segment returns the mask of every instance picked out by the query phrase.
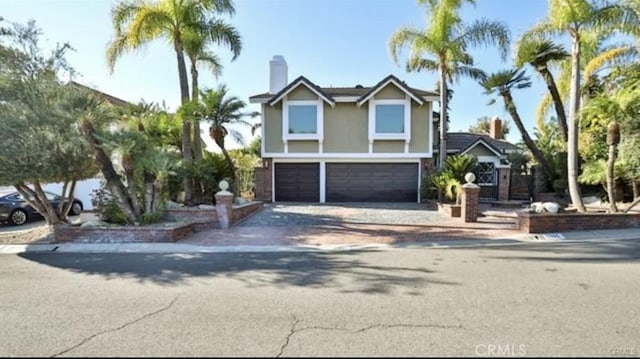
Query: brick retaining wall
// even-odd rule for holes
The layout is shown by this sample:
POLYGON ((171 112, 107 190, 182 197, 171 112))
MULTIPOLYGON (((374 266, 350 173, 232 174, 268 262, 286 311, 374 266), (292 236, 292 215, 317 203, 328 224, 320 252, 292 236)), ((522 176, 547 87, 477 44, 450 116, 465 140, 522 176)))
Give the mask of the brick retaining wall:
POLYGON ((634 228, 640 228, 640 213, 620 214, 592 213, 583 214, 579 213, 544 214, 522 213, 518 213, 518 224, 520 231, 527 233, 542 233, 561 232, 582 230, 605 229, 634 228))
POLYGON ((54 233, 56 242, 97 243, 122 243, 175 242, 195 232, 196 230, 196 223, 171 223, 169 224, 160 224, 144 226, 118 226, 86 227, 56 226, 54 233))
POLYGON ((262 209, 263 207, 263 202, 251 202, 246 204, 240 205, 233 205, 232 223, 236 223, 242 220, 251 214, 262 209))
MULTIPOLYGON (((97 227, 57 226, 54 234, 57 242, 100 243, 123 243, 132 242, 136 243, 159 242, 174 242, 186 237, 191 234, 200 231, 220 228, 216 208, 180 208, 178 209, 167 209, 164 214, 166 219, 176 223, 169 223, 138 226, 105 226, 97 227)), ((263 208, 263 202, 251 202, 246 204, 233 206, 230 222, 234 224, 263 208)))

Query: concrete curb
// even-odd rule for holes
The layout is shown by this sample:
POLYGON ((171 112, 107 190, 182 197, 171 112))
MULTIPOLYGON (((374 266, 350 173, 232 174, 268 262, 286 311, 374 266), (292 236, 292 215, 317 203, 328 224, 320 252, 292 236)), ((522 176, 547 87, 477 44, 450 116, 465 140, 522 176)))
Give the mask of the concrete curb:
POLYGON ((0 245, 0 254, 39 253, 197 253, 269 252, 329 252, 352 251, 381 250, 392 250, 414 248, 435 248, 439 249, 454 248, 472 248, 519 245, 535 243, 564 243, 593 241, 606 242, 621 240, 640 239, 640 233, 634 230, 628 231, 620 230, 613 233, 609 231, 570 232, 561 234, 563 238, 556 239, 542 235, 525 234, 508 237, 489 239, 454 240, 392 244, 355 244, 311 245, 250 245, 228 246, 205 246, 175 243, 80 243, 0 245))

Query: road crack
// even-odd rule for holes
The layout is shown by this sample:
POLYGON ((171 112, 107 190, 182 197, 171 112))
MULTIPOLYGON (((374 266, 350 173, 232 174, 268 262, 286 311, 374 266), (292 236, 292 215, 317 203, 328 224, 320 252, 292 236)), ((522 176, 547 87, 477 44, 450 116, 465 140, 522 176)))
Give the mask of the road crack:
POLYGON ((152 312, 146 314, 132 321, 126 323, 118 327, 106 330, 92 335, 84 339, 77 344, 70 347, 66 349, 51 356, 52 357, 57 357, 64 354, 76 349, 97 337, 106 334, 118 331, 123 329, 129 326, 151 317, 168 310, 173 306, 178 299, 180 295, 177 295, 170 303, 162 308, 152 312))
POLYGON ((324 330, 331 331, 331 330, 348 332, 354 334, 360 333, 374 329, 407 328, 426 328, 449 329, 462 329, 462 325, 450 325, 428 324, 375 324, 363 328, 357 329, 352 329, 337 327, 323 327, 317 326, 300 328, 295 332, 300 332, 310 330, 324 330))
POLYGON ((301 320, 294 318, 294 322, 285 340, 285 341, 276 357, 281 357, 284 351, 289 344, 292 337, 296 334, 305 331, 318 330, 347 332, 353 334, 362 333, 373 329, 410 328, 425 328, 448 329, 461 329, 463 328, 461 324, 457 325, 424 324, 376 324, 357 329, 351 329, 339 327, 331 327, 313 326, 296 329, 297 326, 301 320))
POLYGON ((285 339, 285 343, 281 346, 280 350, 276 357, 281 357, 286 347, 287 347, 292 336, 297 332, 296 327, 300 320, 293 316, 294 321, 289 333, 285 339))

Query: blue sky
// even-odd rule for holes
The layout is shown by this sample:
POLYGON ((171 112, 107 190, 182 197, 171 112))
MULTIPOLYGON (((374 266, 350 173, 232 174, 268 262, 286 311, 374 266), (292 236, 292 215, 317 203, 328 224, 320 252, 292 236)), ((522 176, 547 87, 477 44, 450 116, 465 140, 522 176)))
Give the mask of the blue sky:
MULTIPOLYGON (((403 25, 425 26, 425 13, 415 0, 235 0, 236 15, 230 19, 243 38, 243 50, 237 61, 231 62, 227 49, 212 48, 222 56, 225 66, 223 74, 218 80, 206 74, 200 79, 202 87, 214 87, 221 83, 227 84, 233 94, 248 102, 248 96, 268 91, 268 61, 276 54, 285 56, 289 69, 289 81, 302 74, 320 86, 373 85, 389 74, 394 74, 414 87, 431 90, 435 87, 436 75, 427 73, 406 73, 403 65, 396 65, 389 56, 387 43, 392 33, 403 25)), ((109 11, 116 0, 2 0, 0 16, 10 21, 23 23, 33 18, 44 33, 44 45, 52 47, 55 43, 68 42, 77 50, 67 56, 79 75, 75 80, 129 101, 165 102, 173 110, 179 103, 179 89, 175 54, 167 41, 158 40, 140 52, 126 54, 117 63, 114 73, 110 74, 105 61, 105 48, 113 33, 109 11)), ((533 24, 543 19, 547 10, 547 0, 477 0, 477 5, 464 7, 463 16, 466 21, 484 17, 505 22, 510 29, 514 40, 533 24)), ((453 87, 455 92, 451 108, 451 131, 465 131, 480 116, 497 116, 509 118, 500 101, 495 105, 487 106, 488 98, 474 81, 462 80, 453 87)), ((535 106, 547 89, 533 72, 528 71, 535 83, 532 88, 513 93, 521 115, 530 131, 534 127, 535 106)), ((511 58, 504 64, 494 48, 472 49, 477 66, 488 72, 511 67, 511 58)), ((512 123, 509 140, 517 142, 521 137, 512 123)), ((259 111, 258 105, 250 105, 249 109, 259 111)), ((249 141, 249 130, 242 130, 249 141)))

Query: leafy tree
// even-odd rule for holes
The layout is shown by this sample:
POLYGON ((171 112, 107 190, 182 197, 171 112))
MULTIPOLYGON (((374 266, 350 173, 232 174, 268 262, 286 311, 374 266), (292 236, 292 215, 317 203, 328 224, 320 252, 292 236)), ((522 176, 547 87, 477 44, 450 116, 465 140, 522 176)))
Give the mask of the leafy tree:
POLYGON ((259 158, 252 153, 247 153, 242 150, 228 151, 233 161, 235 169, 235 177, 238 184, 238 194, 253 192, 254 178, 254 169, 258 164, 259 158))
MULTIPOLYGON (((606 144, 608 147, 606 173, 607 192, 609 196, 610 208, 611 212, 616 212, 617 208, 615 204, 615 188, 613 184, 615 176, 614 172, 617 154, 617 148, 621 141, 621 137, 629 136, 631 142, 635 142, 637 138, 637 130, 640 129, 640 122, 637 117, 640 112, 640 82, 628 84, 627 87, 616 89, 601 94, 590 101, 588 105, 584 108, 582 114, 585 120, 599 120, 606 123, 606 144), (621 127, 626 130, 621 133, 621 127)), ((627 153, 631 162, 637 161, 634 158, 638 153, 627 153)))
POLYGON ((425 6, 427 15, 426 27, 422 30, 414 27, 404 27, 396 31, 392 36, 389 42, 389 47, 393 60, 397 63, 400 50, 405 47, 410 47, 410 52, 407 67, 408 71, 424 71, 437 72, 439 76, 441 121, 440 122, 440 143, 438 167, 443 169, 446 157, 446 146, 448 98, 448 87, 453 80, 463 76, 479 79, 484 76, 483 72, 474 67, 473 57, 468 53, 468 49, 475 46, 496 44, 503 59, 507 56, 510 39, 508 28, 503 23, 481 19, 466 25, 458 14, 463 3, 475 4, 475 0, 447 0, 443 1, 427 0, 418 0, 421 4, 425 6), (432 58, 424 58, 425 54, 432 58))
MULTIPOLYGON (((477 119, 474 125, 469 126, 469 132, 477 134, 484 134, 489 135, 490 133, 492 118, 487 116, 484 116, 477 119)), ((501 138, 505 138, 510 131, 509 123, 503 120, 501 130, 501 138)))
MULTIPOLYGON (((505 70, 494 73, 490 75, 484 80, 480 82, 481 86, 485 89, 485 94, 490 95, 496 94, 502 97, 507 111, 508 111, 521 134, 523 140, 530 151, 536 160, 542 167, 549 179, 554 178, 554 173, 548 161, 544 155, 539 149, 524 126, 516 107, 515 103, 511 94, 512 89, 522 89, 530 87, 531 83, 530 79, 526 76, 524 71, 517 69, 505 70)), ((496 103, 494 99, 489 103, 496 103)))
POLYGON ((631 34, 637 34, 640 27, 640 20, 637 13, 620 2, 608 3, 585 0, 550 0, 547 18, 532 28, 526 36, 541 36, 568 35, 571 40, 571 64, 569 114, 567 123, 568 129, 567 151, 568 155, 568 185, 572 203, 581 213, 586 211, 581 196, 577 180, 578 176, 578 132, 580 117, 581 60, 582 41, 589 31, 604 36, 603 34, 619 32, 631 34))
POLYGON ((68 117, 63 106, 71 89, 58 81, 58 75, 61 71, 70 69, 65 60, 65 55, 70 46, 66 44, 55 48, 51 54, 46 55, 42 53, 38 42, 41 32, 32 20, 27 25, 11 24, 3 26, 0 34, 0 117, 0 185, 13 185, 26 201, 43 216, 49 226, 59 225, 68 221, 67 215, 71 208, 76 181, 92 177, 98 172, 93 160, 88 154, 88 147, 82 139, 74 121, 68 117), (63 189, 58 208, 52 207, 42 187, 42 183, 63 182, 63 189))

